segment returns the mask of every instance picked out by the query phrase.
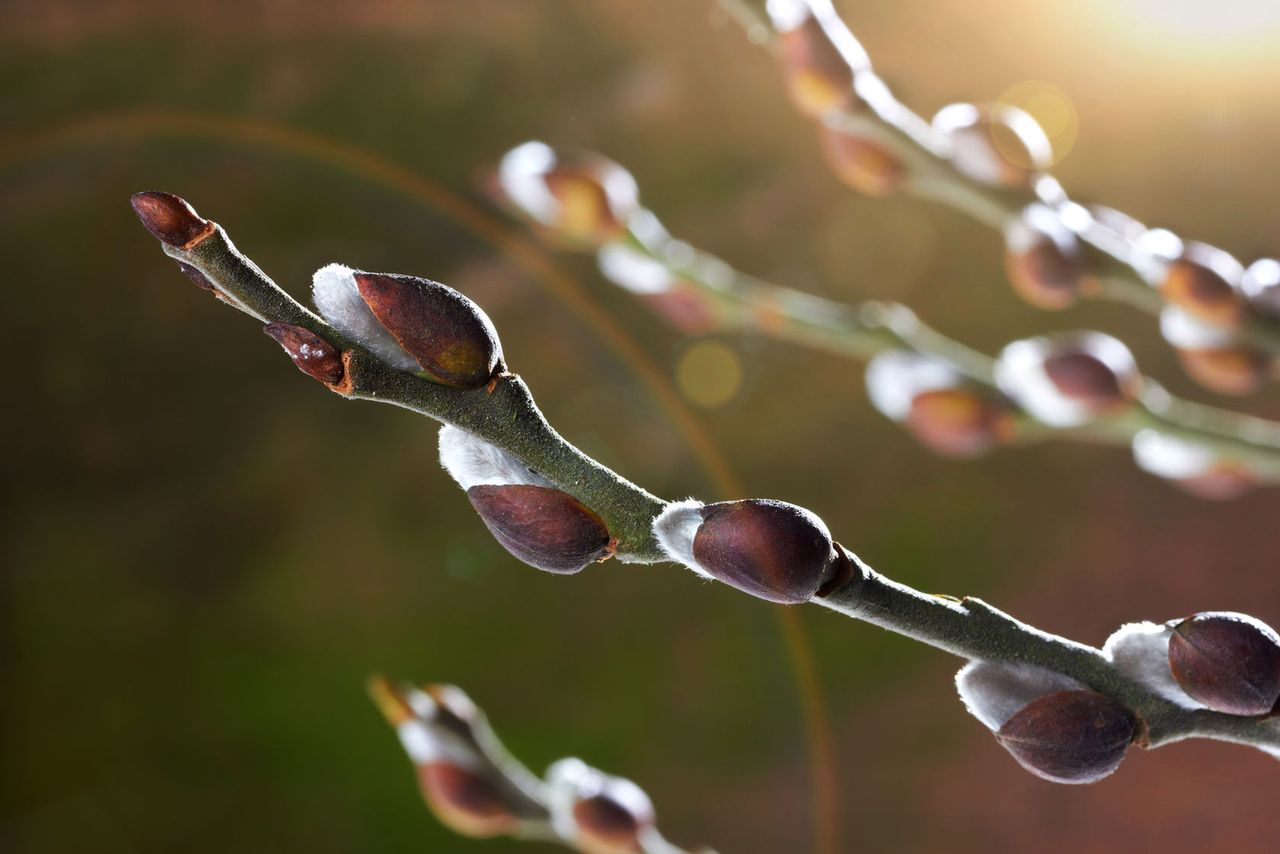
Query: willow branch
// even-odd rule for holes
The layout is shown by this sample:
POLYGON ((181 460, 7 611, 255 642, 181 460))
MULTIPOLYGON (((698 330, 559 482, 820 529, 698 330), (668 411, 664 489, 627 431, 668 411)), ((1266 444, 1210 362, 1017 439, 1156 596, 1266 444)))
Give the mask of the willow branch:
MULTIPOLYGON (((1035 172, 1019 185, 1010 186, 976 177, 958 166, 955 148, 948 135, 903 104, 870 70, 870 61, 831 7, 829 0, 792 0, 778 5, 807 5, 827 22, 823 25, 848 37, 852 46, 844 51, 856 96, 824 112, 818 120, 830 127, 872 142, 894 155, 903 167, 902 191, 949 206, 1002 234, 1032 204, 1044 205, 1061 215, 1081 241, 1086 263, 1096 284, 1079 295, 1126 304, 1150 314, 1159 314, 1168 304, 1143 266, 1144 254, 1135 239, 1148 230, 1138 225, 1136 233, 1126 233, 1103 220, 1078 215, 1086 210, 1072 200, 1060 183, 1046 172, 1035 172)), ((1233 340, 1264 354, 1280 355, 1280 314, 1256 307, 1236 294, 1242 316, 1233 330, 1233 340)), ((752 42, 777 51, 779 33, 762 0, 720 0, 721 4, 745 30, 752 42)), ((1128 225, 1136 222, 1111 210, 1128 225)))
MULTIPOLYGON (((341 372, 325 380, 327 387, 344 397, 392 404, 428 416, 484 440, 602 517, 614 539, 612 552, 627 562, 648 564, 674 560, 669 544, 660 544, 654 527, 659 518, 698 502, 666 503, 595 461, 557 434, 538 410, 525 383, 501 366, 488 386, 464 392, 394 368, 294 300, 237 250, 221 226, 202 220, 176 197, 168 197, 161 215, 134 201, 141 217, 187 274, 229 304, 263 322, 299 326, 341 351, 341 372), (160 216, 171 216, 176 201, 202 227, 176 236, 172 223, 158 222, 160 216)), ((925 595, 878 575, 840 548, 848 572, 825 580, 817 594, 805 594, 810 601, 972 660, 1036 664, 1070 677, 1126 705, 1144 722, 1150 747, 1184 738, 1200 737, 1245 743, 1280 752, 1280 719, 1237 716, 1179 708, 1146 685, 1127 676, 1109 662, 1103 652, 1032 628, 976 601, 925 595)))
MULTIPOLYGON (((483 713, 459 687, 446 685, 398 685, 377 675, 369 681, 369 694, 399 738, 418 775, 420 788, 427 805, 447 827, 463 835, 478 837, 507 836, 522 840, 552 842, 585 854, 632 850, 638 854, 690 854, 668 842, 656 828, 653 807, 647 795, 635 783, 600 772, 572 757, 555 762, 540 779, 506 749, 483 713)), ((698 854, 714 854, 705 848, 698 854)))

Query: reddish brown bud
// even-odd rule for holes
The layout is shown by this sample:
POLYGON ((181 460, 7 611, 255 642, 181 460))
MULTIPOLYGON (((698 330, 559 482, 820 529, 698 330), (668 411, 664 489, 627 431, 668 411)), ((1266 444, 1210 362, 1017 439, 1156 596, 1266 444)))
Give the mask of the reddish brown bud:
POLYGON ((749 499, 709 504, 699 508, 702 521, 692 541, 692 554, 698 565, 708 575, 755 596, 781 604, 800 604, 812 598, 839 563, 829 532, 822 520, 806 509, 780 501, 761 499, 749 499))
POLYGON ((1066 784, 1092 783, 1114 772, 1122 760, 1137 731, 1137 720, 1130 710, 1107 696, 1086 690, 1063 690, 1042 695, 1020 709, 997 731, 996 738, 1024 768, 1043 779, 1066 784))
POLYGON ((1027 302, 1042 309, 1057 310, 1072 305, 1081 293, 1093 288, 1097 283, 1090 273, 1077 236, 1062 223, 1057 212, 1043 205, 1036 204, 1028 207, 1021 216, 1006 228, 1006 247, 1005 260, 1006 272, 1015 291, 1027 302))
POLYGON ((1182 349, 1178 351, 1179 360, 1187 374, 1199 384, 1216 393, 1232 395, 1245 395, 1257 391, 1264 381, 1270 360, 1264 352, 1241 346, 1198 350, 1182 349))
POLYGON ((589 850, 605 852, 620 852, 639 851, 639 834, 643 826, 639 817, 624 805, 604 793, 574 801, 571 812, 580 835, 579 843, 589 850))
POLYGON ((132 207, 144 226, 160 241, 172 247, 183 249, 191 249, 214 231, 215 226, 198 215, 188 202, 175 195, 163 192, 149 191, 134 194, 131 198, 132 207))
POLYGON ((1012 422, 1006 409, 980 396, 970 388, 958 387, 921 392, 913 397, 904 424, 920 443, 937 453, 954 457, 972 457, 984 453, 1011 436, 1012 422))
POLYGON ((888 196, 895 192, 901 185, 907 174, 902 161, 881 144, 850 133, 819 124, 819 135, 825 160, 828 166, 841 182, 855 190, 869 196, 888 196))
POLYGON ((612 553, 609 532, 599 516, 568 494, 551 487, 520 484, 504 485, 476 485, 467 490, 468 498, 486 526, 502 546, 524 563, 549 572, 567 574, 579 572, 591 563, 608 558, 612 553))
POLYGON ((1160 285, 1160 291, 1165 300, 1180 307, 1194 317, 1212 325, 1224 328, 1236 328, 1242 320, 1245 304, 1239 285, 1243 272, 1235 259, 1220 250, 1201 244, 1185 245, 1181 256, 1169 262, 1160 285))
POLYGON ((302 372, 323 383, 332 386, 341 382, 345 372, 341 354, 333 345, 303 327, 284 323, 269 323, 264 328, 264 332, 279 343, 295 364, 302 372))
POLYGON ((354 278, 361 296, 379 322, 392 334, 402 348, 416 360, 427 374, 440 383, 458 388, 471 389, 485 387, 498 368, 502 354, 497 334, 488 316, 472 301, 452 288, 430 280, 410 276, 356 272, 354 278))
POLYGON ((1083 349, 1065 348, 1046 357, 1044 361, 1044 371, 1057 390, 1068 399, 1087 405, 1092 411, 1100 413, 1126 405, 1133 398, 1132 378, 1119 376, 1114 368, 1093 353, 1083 349))
POLYGON ((503 157, 497 172, 497 189, 506 202, 547 229, 550 236, 577 247, 597 247, 624 234, 627 223, 639 208, 638 190, 633 176, 617 163, 596 154, 556 152, 544 143, 531 140, 511 150, 503 157))
POLYGON ((558 213, 554 224, 559 235, 573 243, 591 246, 602 244, 619 236, 624 231, 623 212, 614 210, 609 196, 598 175, 587 165, 562 163, 550 170, 544 178, 548 190, 558 203, 558 213))
POLYGON ((493 780, 475 771, 449 762, 437 761, 418 765, 419 784, 425 801, 442 822, 456 832, 470 837, 489 837, 512 832, 518 821, 508 807, 499 788, 493 780))
POLYGON ((808 117, 818 119, 830 111, 852 107, 857 101, 854 91, 854 68, 815 17, 809 14, 799 26, 779 32, 777 39, 778 51, 788 95, 797 111, 808 117))
POLYGON ((1174 678, 1189 696, 1211 709, 1228 714, 1250 716, 1266 714, 1275 709, 1280 696, 1280 638, 1270 627, 1246 615, 1229 612, 1204 612, 1186 619, 1175 626, 1169 642, 1169 662, 1174 678))
POLYGON ((1051 147, 1041 128, 1031 116, 1020 109, 1000 104, 978 106, 971 104, 954 104, 942 109, 933 119, 934 128, 948 137, 951 143, 952 162, 957 169, 977 181, 1006 186, 1024 186, 1029 184, 1035 173, 1048 168, 1052 161, 1051 147))

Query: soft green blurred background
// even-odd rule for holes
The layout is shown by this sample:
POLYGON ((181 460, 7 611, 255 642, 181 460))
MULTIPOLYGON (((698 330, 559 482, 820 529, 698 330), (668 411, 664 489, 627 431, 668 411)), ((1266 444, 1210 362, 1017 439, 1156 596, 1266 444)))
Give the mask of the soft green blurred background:
MULTIPOLYGON (((913 201, 854 198, 824 173, 810 129, 789 111, 772 61, 706 0, 401 0, 253 2, 0 1, 0 247, 7 298, 0 734, 0 850, 28 852, 513 851, 533 848, 452 837, 420 805, 409 764, 362 690, 370 671, 464 685, 519 755, 538 768, 567 753, 637 780, 653 795, 669 837, 733 852, 809 850, 812 793, 795 674, 768 606, 668 568, 597 567, 571 579, 535 573, 501 552, 436 462, 434 425, 392 408, 348 404, 304 379, 246 319, 215 304, 176 273, 128 210, 130 192, 160 188, 185 195, 282 284, 302 294, 312 270, 329 261, 441 278, 478 299, 498 324, 508 357, 562 433, 662 496, 713 495, 713 484, 672 420, 601 332, 454 216, 391 190, 344 160, 281 149, 260 123, 351 145, 474 200, 484 171, 507 147, 531 137, 604 151, 633 169, 647 203, 680 235, 750 271, 838 299, 901 298, 949 334, 992 351, 1014 336, 1091 325, 1124 336, 1150 374, 1195 397, 1149 321, 1112 305, 1047 316, 1018 304, 998 273, 999 238, 947 210, 913 201), (189 114, 244 120, 239 134, 203 131, 189 114)), ((1097 644, 1120 622, 1231 607, 1280 625, 1276 490, 1226 504, 1201 503, 1135 471, 1124 451, 1060 444, 1000 452, 976 464, 935 459, 867 406, 858 368, 784 344, 724 337, 744 376, 731 402, 694 415, 753 493, 807 504, 872 565, 922 589, 979 595, 1049 629, 1097 644)), ((865 0, 839 4, 889 80, 925 115, 954 99, 994 99, 1018 83, 1047 80, 1073 104, 1056 142, 1067 187, 1250 258, 1279 251, 1280 17, 1271 0, 1040 0, 865 0)), ((950 683, 957 661, 817 608, 803 610, 835 734, 844 849, 866 851, 1275 850, 1280 767, 1247 749, 1197 743, 1131 756, 1116 776, 1092 788, 1055 787, 1027 776, 959 706, 950 683)), ((588 258, 560 262, 672 381, 688 342, 599 280, 588 258)), ((1274 389, 1241 405, 1280 418, 1274 389)))

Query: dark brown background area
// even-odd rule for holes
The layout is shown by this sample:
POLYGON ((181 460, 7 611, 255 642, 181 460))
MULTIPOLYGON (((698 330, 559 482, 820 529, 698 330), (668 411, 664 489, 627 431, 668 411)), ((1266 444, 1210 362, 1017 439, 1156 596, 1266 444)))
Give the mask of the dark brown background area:
MULTIPOLYGON (((810 129, 789 111, 772 62, 705 0, 445 0, 338 2, 0 2, 0 257, 4 260, 5 380, 0 648, 0 849, 28 852, 531 851, 452 837, 420 806, 409 767, 361 687, 369 671, 460 683, 485 707, 514 750, 538 769, 567 752, 637 780, 652 794, 670 837, 734 852, 808 850, 811 796, 795 679, 768 606, 669 568, 597 567, 570 579, 535 573, 500 551, 437 464, 433 425, 393 409, 348 404, 305 381, 256 328, 191 288, 133 219, 126 200, 137 189, 166 189, 188 197, 284 286, 303 294, 312 270, 329 261, 440 278, 474 296, 497 322, 509 360, 565 435, 664 497, 713 492, 695 454, 607 338, 455 216, 385 188, 340 160, 287 151, 263 139, 261 123, 340 141, 476 200, 478 179, 507 147, 530 138, 606 151, 637 174, 646 201, 677 233, 746 270, 838 299, 900 298, 950 335, 988 350, 1033 332, 1094 326, 1124 337, 1149 373, 1195 397, 1148 319, 1111 305, 1047 316, 1017 303, 998 273, 999 237, 936 205, 855 198, 824 173, 810 129), (238 137, 191 125, 191 113, 244 120, 238 137)), ((1228 504, 1199 503, 1134 470, 1124 450, 1057 444, 1001 452, 974 464, 936 459, 868 407, 858 367, 780 343, 721 336, 741 362, 745 383, 730 405, 695 414, 754 494, 805 503, 870 564, 922 589, 979 595, 1047 629, 1099 644, 1118 623, 1225 607, 1280 624, 1276 490, 1228 504)), ((1071 190, 1250 258, 1279 251, 1280 31, 1259 26, 1212 36, 1141 18, 1142 0, 867 0, 839 4, 886 77, 925 115, 954 99, 992 99, 1023 80, 1047 80, 1070 96, 1079 115, 1079 139, 1056 171, 1071 190)), ((951 658, 815 608, 803 611, 835 730, 845 848, 864 851, 1274 850, 1280 767, 1247 749, 1198 743, 1132 755, 1116 776, 1092 788, 1059 788, 1026 776, 954 699, 951 658)), ((669 377, 688 343, 599 280, 588 258, 558 259, 669 377)), ((1280 418, 1273 389, 1241 405, 1280 418)), ((1223 14, 1263 2, 1222 0, 1223 14)))

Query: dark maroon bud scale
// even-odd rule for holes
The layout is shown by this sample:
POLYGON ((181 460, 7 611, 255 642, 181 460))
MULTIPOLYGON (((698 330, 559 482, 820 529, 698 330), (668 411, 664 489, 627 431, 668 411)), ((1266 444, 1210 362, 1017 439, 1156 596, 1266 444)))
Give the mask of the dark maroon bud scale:
POLYGON ((748 499, 708 504, 699 509, 703 520, 693 540, 692 553, 699 566, 717 579, 757 597, 781 604, 800 604, 812 598, 837 566, 836 551, 827 528, 816 515, 796 505, 768 499, 748 499))
POLYGON ((486 386, 497 370, 502 358, 501 346, 492 322, 479 306, 458 291, 440 283, 412 276, 356 272, 354 276, 359 293, 376 318, 433 379, 443 384, 464 389, 473 389, 486 386))
POLYGON ((1280 638, 1267 626, 1245 615, 1228 612, 1206 612, 1187 618, 1175 626, 1169 642, 1169 664, 1175 680, 1189 696, 1213 710, 1233 715, 1252 716, 1272 713, 1280 699, 1280 638))
POLYGON ((1018 710, 996 733, 997 739, 1023 767, 1035 775, 1054 782, 1072 784, 1092 783, 1111 774, 1121 762, 1137 730, 1137 719, 1132 712, 1114 699, 1089 690, 1066 690, 1044 694, 1018 710))
POLYGON ((611 538, 603 520, 572 496, 553 487, 521 484, 478 485, 466 490, 469 500, 498 542, 519 560, 536 568, 559 574, 572 574, 612 554, 611 538))

